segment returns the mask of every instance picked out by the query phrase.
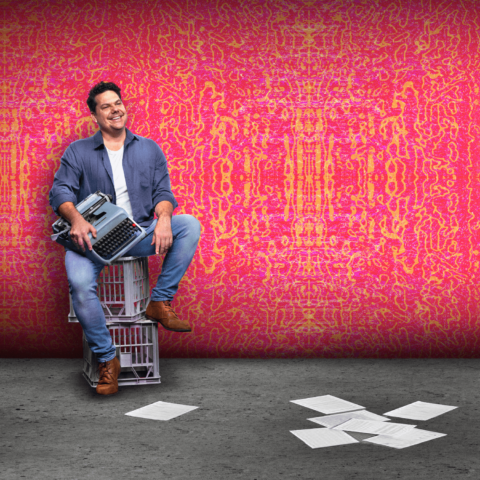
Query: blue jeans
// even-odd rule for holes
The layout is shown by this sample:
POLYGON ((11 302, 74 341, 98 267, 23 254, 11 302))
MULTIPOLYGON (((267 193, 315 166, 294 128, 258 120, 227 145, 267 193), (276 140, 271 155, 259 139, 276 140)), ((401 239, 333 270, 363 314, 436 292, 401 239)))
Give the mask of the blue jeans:
MULTIPOLYGON (((115 357, 115 349, 106 323, 105 316, 96 292, 97 282, 98 277, 105 265, 93 262, 86 257, 71 250, 66 250, 65 262, 67 275, 74 311, 82 327, 91 350, 96 355, 99 362, 109 361, 115 357)), ((161 301, 172 300, 178 289, 179 284, 194 256, 200 235, 200 222, 191 215, 178 215, 172 217, 172 224, 173 243, 164 259, 161 273, 152 292, 151 299, 155 301, 161 301)), ((151 245, 154 228, 156 224, 156 219, 147 230, 147 236, 130 250, 125 256, 145 257, 155 255, 155 245, 151 245)))

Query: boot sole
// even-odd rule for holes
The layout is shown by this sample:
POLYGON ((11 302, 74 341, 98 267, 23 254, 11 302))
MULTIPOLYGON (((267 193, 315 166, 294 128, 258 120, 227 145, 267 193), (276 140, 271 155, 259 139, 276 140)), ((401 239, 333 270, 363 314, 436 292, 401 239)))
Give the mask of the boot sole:
POLYGON ((96 390, 97 395, 102 396, 110 396, 115 395, 120 392, 119 391, 119 390, 117 386, 117 391, 116 391, 112 393, 100 393, 96 390))
POLYGON ((154 321, 161 325, 163 328, 169 331, 176 332, 180 332, 178 333, 185 332, 190 332, 193 330, 189 329, 172 329, 165 326, 159 320, 147 315, 145 315, 146 318, 152 321, 154 321))

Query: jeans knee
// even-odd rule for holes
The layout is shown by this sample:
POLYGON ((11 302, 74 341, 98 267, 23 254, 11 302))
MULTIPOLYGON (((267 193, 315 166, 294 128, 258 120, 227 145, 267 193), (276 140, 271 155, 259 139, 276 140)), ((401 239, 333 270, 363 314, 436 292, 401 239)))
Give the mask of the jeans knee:
POLYGON ((190 237, 196 242, 199 240, 201 231, 201 225, 198 219, 193 216, 188 214, 185 214, 181 216, 185 226, 185 230, 190 237))
POLYGON ((96 282, 91 283, 84 278, 69 278, 69 289, 70 293, 75 300, 82 303, 89 299, 92 295, 96 295, 96 282))
POLYGON ((96 295, 96 278, 91 275, 89 269, 77 268, 78 269, 72 268, 67 270, 67 275, 70 294, 79 302, 83 302, 89 299, 92 295, 96 295))
POLYGON ((201 232, 201 225, 198 219, 192 216, 192 228, 193 234, 194 234, 197 241, 199 240, 201 232))
POLYGON ((98 275, 99 266, 94 264, 86 258, 74 252, 68 251, 66 253, 65 263, 70 292, 72 294, 77 294, 84 296, 91 294, 96 294, 96 278, 98 275))

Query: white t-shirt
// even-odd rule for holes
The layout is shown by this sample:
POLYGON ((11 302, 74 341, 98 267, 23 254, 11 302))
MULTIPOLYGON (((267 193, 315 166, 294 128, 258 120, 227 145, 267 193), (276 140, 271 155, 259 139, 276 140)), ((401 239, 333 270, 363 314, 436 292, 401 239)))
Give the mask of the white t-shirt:
POLYGON ((133 218, 132 208, 127 188, 123 166, 123 160, 124 146, 120 150, 114 151, 107 149, 108 154, 113 173, 113 178, 116 196, 116 204, 124 209, 127 213, 129 217, 133 218))

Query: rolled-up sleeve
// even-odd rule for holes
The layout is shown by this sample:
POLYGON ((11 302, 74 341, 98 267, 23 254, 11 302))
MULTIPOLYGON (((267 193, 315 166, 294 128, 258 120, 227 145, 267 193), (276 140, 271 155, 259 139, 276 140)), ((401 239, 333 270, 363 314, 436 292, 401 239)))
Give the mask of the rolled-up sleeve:
POLYGON ((49 201, 55 213, 59 215, 58 209, 61 204, 68 202, 77 203, 77 195, 80 185, 81 170, 80 170, 76 161, 74 149, 69 145, 61 159, 61 164, 59 169, 55 175, 53 185, 49 195, 49 201))
POLYGON ((172 203, 174 210, 178 205, 178 204, 171 190, 170 180, 166 158, 160 148, 157 145, 158 151, 156 157, 155 163, 153 187, 153 208, 161 201, 168 201, 172 203))

